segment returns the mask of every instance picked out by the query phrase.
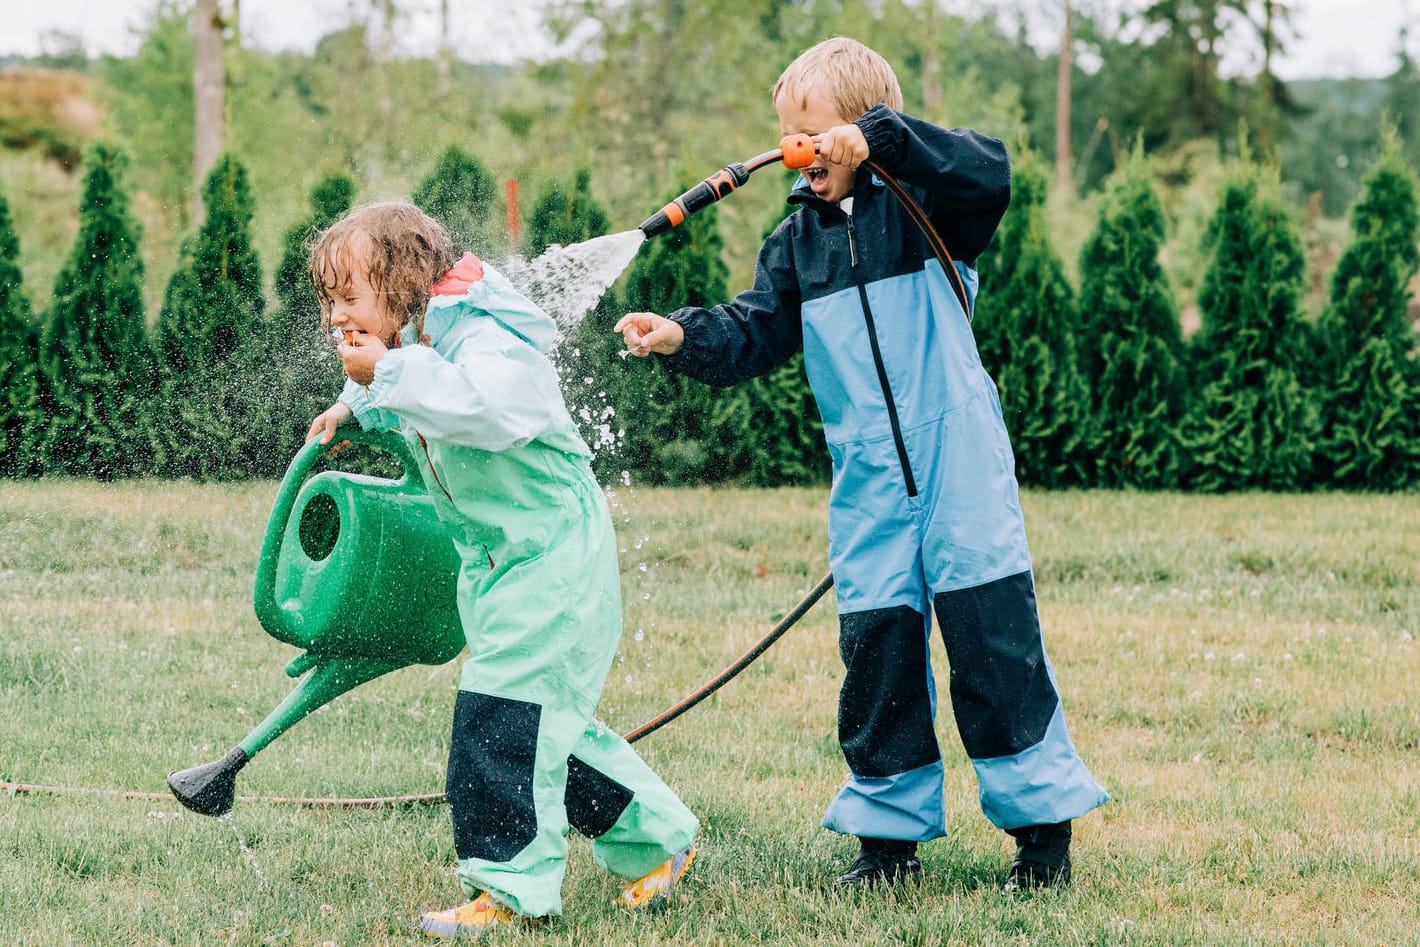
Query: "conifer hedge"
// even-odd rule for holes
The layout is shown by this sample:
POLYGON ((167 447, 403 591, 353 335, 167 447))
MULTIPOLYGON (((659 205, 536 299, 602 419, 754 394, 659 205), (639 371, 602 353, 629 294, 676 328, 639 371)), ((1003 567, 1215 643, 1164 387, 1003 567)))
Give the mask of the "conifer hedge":
POLYGON ((0 476, 15 477, 33 472, 37 464, 28 443, 27 430, 38 422, 36 379, 37 338, 30 301, 23 291, 23 275, 18 265, 19 243, 6 198, 0 193, 0 476))
MULTIPOLYGON (((1353 236, 1331 277, 1329 302, 1314 325, 1300 314, 1304 262, 1297 227, 1285 210, 1275 171, 1241 160, 1230 173, 1205 238, 1200 331, 1183 341, 1174 298, 1159 262, 1166 221, 1143 160, 1128 161, 1109 182, 1080 260, 1080 294, 1072 292, 1045 222, 1045 176, 1028 155, 1019 165, 1013 205, 979 264, 980 289, 974 326, 984 363, 997 381, 1022 483, 1201 490, 1414 489, 1420 482, 1420 362, 1409 292, 1420 266, 1420 185, 1392 137, 1349 214, 1353 236)), ((268 313, 250 230, 254 203, 244 168, 228 155, 216 162, 203 187, 204 220, 183 243, 150 342, 143 306, 138 234, 122 184, 123 155, 100 144, 85 159, 78 232, 46 310, 35 320, 23 293, 15 229, 0 195, 0 477, 52 474, 107 478, 152 474, 214 478, 279 475, 299 446, 311 417, 330 403, 342 382, 337 361, 321 334, 306 265, 310 238, 350 206, 356 184, 336 174, 314 186, 308 213, 287 230, 275 280, 276 306, 268 313)), ((593 449, 600 478, 671 484, 730 481, 761 485, 822 482, 829 474, 821 427, 799 356, 764 377, 722 391, 667 373, 655 359, 624 358, 612 325, 624 312, 721 303, 730 295, 715 207, 643 245, 625 276, 554 351, 574 415, 593 449)), ((417 193, 424 206, 485 254, 502 246, 492 177, 474 158, 450 148, 417 193)), ((611 217, 592 199, 589 175, 547 186, 529 214, 524 256, 606 235, 611 217)))
POLYGON ((1329 486, 1357 489, 1396 490, 1420 481, 1420 364, 1414 356, 1418 339, 1408 317, 1409 287, 1420 266, 1420 217, 1415 173, 1404 162, 1397 139, 1391 134, 1380 157, 1363 181, 1362 192, 1349 214, 1353 237, 1332 276, 1330 302, 1319 321, 1317 346, 1318 398, 1322 420, 1317 452, 1319 480, 1329 486))
POLYGON ((1092 424, 1086 450, 1092 466, 1091 482, 1107 486, 1163 487, 1175 483, 1178 470, 1177 429, 1188 392, 1179 319, 1160 257, 1165 235, 1165 215, 1139 155, 1123 164, 1107 184, 1095 227, 1081 252, 1081 357, 1090 394, 1092 424))
POLYGON ((1084 447, 1090 440, 1091 416, 1089 391, 1079 368, 1076 346, 1081 327, 1074 292, 1065 276, 1063 264, 1052 246, 1044 214, 1047 180, 1037 162, 1028 158, 1017 166, 1012 185, 1012 201, 992 243, 977 262, 981 289, 974 308, 973 329, 984 366, 995 380, 1015 456, 1017 476, 1021 483, 1052 487, 1079 485, 1088 481, 1084 447))
POLYGON ((1302 383, 1301 368, 1308 346, 1306 325, 1298 318, 1297 306, 1303 283, 1303 254, 1295 226, 1281 206, 1275 175, 1242 162, 1225 186, 1222 200, 1204 239, 1211 258, 1198 296, 1203 324, 1191 347, 1195 389, 1181 428, 1183 486, 1213 492, 1249 489, 1292 490, 1310 485, 1317 406, 1302 383))
POLYGON ((224 479, 245 476, 258 469, 262 458, 253 450, 262 442, 253 436, 253 407, 266 397, 273 354, 265 350, 265 308, 259 262, 249 239, 254 203, 245 169, 231 154, 216 160, 201 189, 205 216, 198 230, 183 241, 178 265, 167 286, 158 324, 158 349, 161 358, 166 439, 162 472, 169 475, 224 479))
POLYGON ((120 180, 127 161, 120 151, 98 144, 86 156, 77 235, 72 249, 58 276, 37 349, 39 423, 33 430, 31 443, 44 472, 109 479, 146 473, 152 469, 157 423, 150 401, 157 377, 146 331, 142 292, 143 266, 138 247, 138 231, 120 180))

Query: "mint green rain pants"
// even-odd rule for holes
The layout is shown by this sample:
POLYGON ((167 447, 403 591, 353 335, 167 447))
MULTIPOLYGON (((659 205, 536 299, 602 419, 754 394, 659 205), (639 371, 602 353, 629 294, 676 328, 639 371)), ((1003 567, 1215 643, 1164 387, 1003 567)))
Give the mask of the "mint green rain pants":
MULTIPOLYGON (((458 582, 459 609, 469 648, 454 712, 447 781, 461 885, 470 898, 485 890, 521 913, 534 916, 560 913, 569 826, 591 839, 594 862, 627 879, 636 879, 690 844, 699 821, 623 739, 593 718, 621 633, 621 600, 616 541, 605 499, 590 475, 551 485, 524 472, 518 479, 498 478, 504 526, 494 529, 469 524, 499 522, 493 509, 486 517, 461 500, 453 517, 463 528, 455 531, 463 565, 458 582), (510 524, 506 512, 510 507, 521 512, 510 524), (556 505, 548 505, 549 489, 557 495, 556 505)), ((494 465, 511 456, 484 455, 494 465)))

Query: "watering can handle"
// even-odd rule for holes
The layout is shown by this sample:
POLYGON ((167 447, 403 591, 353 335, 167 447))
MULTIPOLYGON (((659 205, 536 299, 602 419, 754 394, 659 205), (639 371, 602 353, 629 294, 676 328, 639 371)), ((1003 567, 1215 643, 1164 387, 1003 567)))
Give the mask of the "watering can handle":
MULTIPOLYGON (((289 464, 274 501, 261 546, 254 583, 254 606, 259 622, 269 632, 284 621, 288 623, 293 617, 283 615, 276 604, 274 594, 276 565, 281 544, 297 495, 320 456, 333 447, 314 438, 304 444, 289 464)), ((377 447, 397 456, 403 468, 403 477, 397 482, 399 486, 422 488, 424 484, 419 468, 407 443, 401 435, 395 432, 367 431, 355 426, 337 431, 336 438, 377 447)))

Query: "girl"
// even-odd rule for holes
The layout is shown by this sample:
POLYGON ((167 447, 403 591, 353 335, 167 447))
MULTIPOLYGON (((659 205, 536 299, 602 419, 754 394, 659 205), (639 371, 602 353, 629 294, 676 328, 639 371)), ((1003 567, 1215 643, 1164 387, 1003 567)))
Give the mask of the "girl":
POLYGON ((592 717, 621 633, 621 602, 615 538, 605 499, 589 468, 590 452, 573 425, 547 353, 556 336, 554 322, 471 253, 458 260, 441 226, 410 203, 377 203, 352 211, 321 235, 312 252, 311 273, 326 330, 343 334, 338 349, 348 380, 338 401, 314 420, 307 435, 328 443, 352 416, 366 429, 396 429, 409 442, 442 520, 459 552, 458 606, 469 649, 455 705, 447 777, 460 881, 470 903, 423 915, 422 929, 435 935, 466 936, 515 919, 560 914, 568 824, 590 838, 596 864, 635 881, 622 893, 623 902, 638 907, 665 899, 693 858, 697 819, 622 739, 592 717))

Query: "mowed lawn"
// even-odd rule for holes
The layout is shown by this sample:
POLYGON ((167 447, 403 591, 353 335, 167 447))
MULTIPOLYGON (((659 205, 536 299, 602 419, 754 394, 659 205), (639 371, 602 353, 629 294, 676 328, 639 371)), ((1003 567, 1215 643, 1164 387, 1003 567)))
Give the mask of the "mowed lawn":
MULTIPOLYGON (((490 944, 837 944, 841 945, 1412 944, 1420 934, 1420 496, 1191 496, 1102 492, 1025 493, 1041 612, 1074 739, 1114 801, 1077 823, 1073 887, 1029 898, 1005 899, 996 890, 1011 857, 1007 837, 986 823, 949 712, 940 642, 935 642, 950 836, 922 846, 927 880, 918 888, 843 897, 828 888, 856 846, 818 826, 823 808, 845 774, 834 736, 840 669, 831 594, 759 661, 706 702, 637 746, 702 818, 702 856, 668 910, 636 917, 612 905, 619 883, 594 867, 586 840, 572 839, 562 917, 536 929, 499 931, 490 944)), ((458 664, 403 669, 340 698, 261 751, 238 779, 240 799, 230 820, 194 816, 163 795, 165 772, 215 758, 241 739, 292 686, 282 669, 296 651, 264 634, 251 614, 251 576, 275 484, 39 482, 0 483, 0 780, 64 791, 0 791, 0 945, 419 944, 418 913, 459 901, 448 812, 442 805, 376 809, 306 808, 276 799, 440 792, 458 664)), ((612 501, 623 548, 626 633, 600 708, 606 724, 625 732, 712 677, 769 629, 825 573, 825 490, 617 490, 612 501)))

